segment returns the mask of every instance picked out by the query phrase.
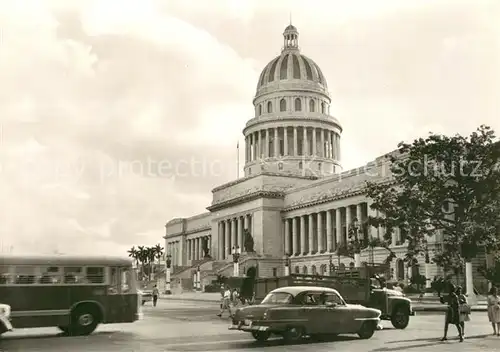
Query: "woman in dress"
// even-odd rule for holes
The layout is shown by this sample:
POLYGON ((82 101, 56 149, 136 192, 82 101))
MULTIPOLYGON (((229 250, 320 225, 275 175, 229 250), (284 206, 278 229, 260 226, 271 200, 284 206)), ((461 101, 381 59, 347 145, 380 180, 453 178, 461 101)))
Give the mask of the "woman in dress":
POLYGON ((444 335, 441 341, 446 341, 447 339, 448 327, 450 323, 456 326, 459 336, 460 342, 463 342, 463 337, 460 324, 459 303, 458 297, 456 293, 456 289, 454 285, 450 283, 449 286, 449 295, 446 297, 441 297, 441 302, 448 304, 445 319, 444 335))
POLYGON ((494 335, 500 336, 500 298, 497 294, 497 287, 492 287, 489 292, 487 299, 488 309, 488 317, 493 327, 494 335))
MULTIPOLYGON (((459 318, 462 335, 463 336, 465 336, 465 323, 466 321, 470 321, 470 317, 468 312, 463 312, 465 311, 460 310, 459 318)), ((459 305, 461 307, 467 307, 468 303, 466 295, 462 293, 462 287, 458 286, 456 290, 456 293, 458 297, 459 305)))

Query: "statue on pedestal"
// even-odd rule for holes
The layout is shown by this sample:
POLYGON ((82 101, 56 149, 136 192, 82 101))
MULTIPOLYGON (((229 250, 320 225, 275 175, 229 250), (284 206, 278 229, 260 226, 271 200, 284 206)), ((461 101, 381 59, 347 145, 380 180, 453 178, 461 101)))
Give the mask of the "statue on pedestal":
POLYGON ((245 252, 250 253, 254 253, 254 242, 253 238, 248 229, 244 229, 243 233, 244 237, 244 246, 245 252))
POLYGON ((210 250, 208 246, 208 241, 209 243, 208 236, 206 236, 202 238, 202 249, 204 256, 204 258, 209 258, 210 256, 210 250))

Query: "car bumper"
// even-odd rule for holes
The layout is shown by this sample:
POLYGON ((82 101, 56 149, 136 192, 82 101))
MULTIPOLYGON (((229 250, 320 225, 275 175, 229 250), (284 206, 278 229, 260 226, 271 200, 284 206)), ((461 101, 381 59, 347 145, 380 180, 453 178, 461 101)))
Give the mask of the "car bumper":
POLYGON ((236 330, 248 332, 261 331, 266 331, 270 330, 270 327, 269 326, 255 325, 250 325, 252 326, 246 325, 239 325, 231 324, 228 329, 229 330, 236 330))

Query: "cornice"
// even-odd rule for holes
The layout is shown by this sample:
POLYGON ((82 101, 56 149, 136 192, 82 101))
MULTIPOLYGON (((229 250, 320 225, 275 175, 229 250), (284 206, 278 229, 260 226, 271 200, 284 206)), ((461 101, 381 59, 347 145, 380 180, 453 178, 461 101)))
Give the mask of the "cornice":
POLYGON ((206 208, 208 210, 212 212, 224 208, 232 206, 251 201, 255 199, 262 198, 269 198, 280 199, 284 198, 284 192, 262 191, 258 191, 241 197, 235 198, 212 205, 206 208))
POLYGON ((224 184, 217 187, 212 190, 212 194, 235 185, 254 178, 261 176, 278 177, 286 178, 301 179, 312 180, 316 180, 319 178, 316 176, 303 176, 284 174, 280 173, 268 172, 262 172, 257 174, 244 177, 224 184))
POLYGON ((164 239, 166 239, 179 236, 180 235, 187 235, 199 232, 206 231, 211 231, 211 226, 209 225, 206 225, 193 229, 185 231, 179 233, 171 234, 163 236, 164 239))
MULTIPOLYGON (((307 202, 301 203, 286 207, 281 212, 284 213, 313 206, 340 200, 350 198, 355 196, 362 195, 366 193, 366 182, 364 185, 355 190, 345 190, 333 195, 321 197, 317 199, 307 202)), ((389 181, 384 181, 378 182, 381 184, 390 184, 396 182, 393 180, 387 180, 389 181)))

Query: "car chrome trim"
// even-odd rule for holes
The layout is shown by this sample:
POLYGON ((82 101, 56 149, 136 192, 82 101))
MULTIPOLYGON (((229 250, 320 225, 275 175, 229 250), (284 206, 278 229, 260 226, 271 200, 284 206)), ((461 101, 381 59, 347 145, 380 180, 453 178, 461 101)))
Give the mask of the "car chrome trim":
POLYGON ((380 318, 356 318, 353 320, 360 321, 372 321, 370 320, 376 321, 380 321, 380 318))

